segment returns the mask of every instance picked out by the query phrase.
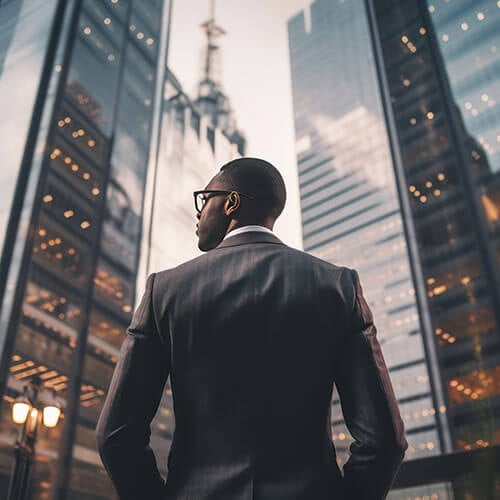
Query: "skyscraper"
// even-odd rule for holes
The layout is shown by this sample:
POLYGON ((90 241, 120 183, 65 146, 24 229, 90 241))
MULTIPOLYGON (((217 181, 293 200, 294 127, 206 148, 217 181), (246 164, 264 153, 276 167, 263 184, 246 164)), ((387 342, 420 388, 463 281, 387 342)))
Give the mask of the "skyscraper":
MULTIPOLYGON (((500 10, 497 2, 442 2, 374 0, 359 2, 317 0, 288 22, 305 249, 334 262, 358 268, 378 324, 379 334, 408 433, 407 461, 420 457, 424 468, 428 456, 488 447, 498 443, 497 395, 500 389, 498 339, 498 218, 499 208, 497 167, 499 119, 495 83, 499 78, 497 49, 500 10)), ((471 480, 468 484, 450 480, 423 490, 424 480, 417 489, 393 494, 395 499, 412 493, 459 499, 466 492, 477 496, 492 491, 487 481, 471 480)), ((345 443, 347 432, 335 432, 341 420, 334 401, 334 438, 345 443)))
POLYGON ((154 184, 155 194, 151 211, 152 216, 150 248, 145 252, 150 256, 146 274, 175 266, 199 254, 195 232, 196 220, 192 192, 196 189, 202 189, 223 164, 238 156, 238 145, 232 142, 219 127, 214 127, 209 117, 203 115, 196 105, 184 91, 180 83, 171 71, 167 70, 168 75, 166 79, 158 167, 154 184))
MULTIPOLYGON (((163 93, 171 2, 161 0, 51 1, 12 2, 5 0, 0 3, 0 57, 2 114, 0 124, 7 149, 0 174, 5 192, 15 195, 2 197, 0 212, 0 236, 3 246, 0 269, 1 280, 0 391, 3 397, 0 418, 0 497, 6 494, 17 430, 10 419, 10 404, 33 374, 39 375, 46 389, 53 389, 62 406, 64 418, 55 429, 40 428, 32 481, 32 498, 71 498, 110 499, 114 494, 96 451, 94 429, 133 307, 143 212, 143 197, 152 137, 156 134, 163 93)), ((165 454, 169 436, 158 419, 153 426, 153 439, 165 454)))

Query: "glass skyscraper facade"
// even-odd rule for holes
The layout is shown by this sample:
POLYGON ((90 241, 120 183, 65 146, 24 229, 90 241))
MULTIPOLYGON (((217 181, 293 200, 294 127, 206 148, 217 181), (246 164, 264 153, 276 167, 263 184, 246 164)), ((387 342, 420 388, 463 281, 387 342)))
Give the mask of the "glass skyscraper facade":
MULTIPOLYGON (((498 442, 498 396, 500 387, 499 338, 499 251, 498 234, 500 207, 498 171, 500 135, 499 86, 500 3, 490 0, 471 2, 456 0, 370 0, 363 2, 317 0, 289 21, 289 33, 304 241, 305 249, 334 262, 358 268, 379 329, 379 334, 407 430, 409 445, 406 460, 418 459, 423 471, 432 455, 469 454, 490 447, 493 458, 498 442), (420 389, 408 394, 412 386, 420 389)), ((418 487, 392 492, 390 498, 495 498, 494 465, 475 475, 426 487, 421 477, 418 487)), ((340 413, 332 431, 338 449, 340 413)), ((342 442, 349 435, 342 430, 342 442)))
MULTIPOLYGON (((328 261, 357 268, 370 305, 374 312, 381 342, 408 432, 409 456, 416 457, 440 453, 436 419, 436 408, 432 397, 414 290, 382 106, 377 86, 375 61, 370 46, 369 26, 361 2, 332 2, 319 0, 289 21, 289 33, 304 245, 304 249, 328 261), (353 42, 348 44, 342 42, 348 38, 353 42)), ((345 460, 351 440, 343 422, 339 401, 335 396, 332 409, 332 433, 340 462, 345 460)))
MULTIPOLYGON (((40 427, 33 472, 31 498, 36 499, 112 499, 115 495, 96 451, 94 430, 123 338, 133 310, 142 226, 145 187, 151 145, 162 104, 170 4, 161 0, 4 1, 0 2, 0 62, 2 101, 12 100, 0 118, 1 131, 13 128, 11 135, 17 134, 0 174, 7 192, 14 191, 13 199, 2 198, 0 212, 3 249, 1 267, 2 284, 0 393, 3 397, 0 414, 0 497, 6 494, 17 430, 10 417, 10 404, 31 376, 39 374, 45 389, 53 389, 62 405, 64 418, 55 429, 40 427)), ((170 437, 160 411, 151 431, 155 447, 166 455, 170 437)))

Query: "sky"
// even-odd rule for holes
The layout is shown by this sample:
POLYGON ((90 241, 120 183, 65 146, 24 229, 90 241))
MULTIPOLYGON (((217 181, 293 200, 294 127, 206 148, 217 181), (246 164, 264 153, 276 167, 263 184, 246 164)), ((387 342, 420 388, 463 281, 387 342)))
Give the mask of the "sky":
MULTIPOLYGON (((215 21, 228 33, 219 40, 222 57, 222 85, 232 104, 239 128, 244 132, 248 141, 246 155, 260 157, 274 164, 281 172, 285 180, 288 194, 287 205, 275 227, 276 234, 288 245, 298 248, 302 248, 297 174, 287 30, 287 20, 309 4, 312 0, 217 0, 215 8, 215 21)), ((206 40, 205 35, 199 25, 209 18, 209 0, 174 0, 173 5, 168 64, 187 93, 193 97, 200 74, 200 54, 206 40)))

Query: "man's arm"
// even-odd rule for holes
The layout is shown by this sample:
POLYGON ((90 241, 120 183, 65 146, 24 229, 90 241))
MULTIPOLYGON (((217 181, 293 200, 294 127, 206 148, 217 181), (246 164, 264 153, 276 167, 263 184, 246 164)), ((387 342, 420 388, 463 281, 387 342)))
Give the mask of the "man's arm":
POLYGON ((140 499, 159 500, 163 497, 164 482, 159 473, 154 454, 149 445, 151 431, 150 424, 158 408, 170 368, 170 346, 161 342, 154 319, 152 301, 152 293, 154 273, 147 280, 145 294, 134 314, 125 339, 122 345, 119 358, 97 426, 97 439, 99 452, 106 469, 121 499, 136 500, 140 499))
POLYGON ((356 271, 345 271, 351 274, 350 286, 354 288, 348 295, 354 294, 352 318, 349 323, 344 343, 340 346, 335 381, 339 394, 345 422, 354 440, 350 448, 351 455, 344 467, 344 481, 347 499, 379 500, 385 497, 394 479, 407 447, 403 424, 384 359, 377 339, 372 314, 364 298, 356 271))

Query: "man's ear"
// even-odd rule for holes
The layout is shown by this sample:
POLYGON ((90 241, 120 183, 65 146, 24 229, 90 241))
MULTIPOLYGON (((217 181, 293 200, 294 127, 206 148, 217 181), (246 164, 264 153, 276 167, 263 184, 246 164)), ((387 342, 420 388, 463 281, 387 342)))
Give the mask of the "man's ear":
POLYGON ((226 215, 228 216, 235 212, 239 207, 240 205, 240 196, 238 192, 234 191, 229 194, 229 195, 224 205, 224 210, 226 215))

